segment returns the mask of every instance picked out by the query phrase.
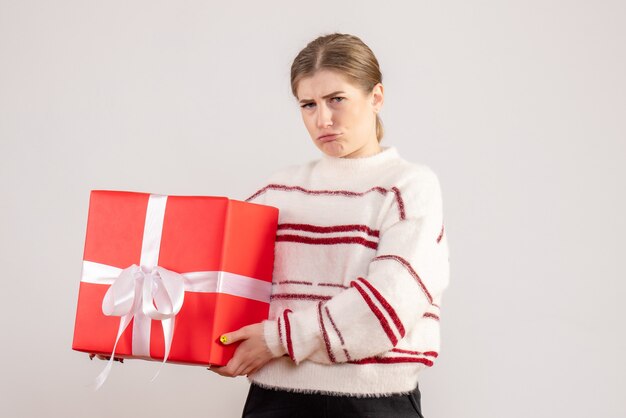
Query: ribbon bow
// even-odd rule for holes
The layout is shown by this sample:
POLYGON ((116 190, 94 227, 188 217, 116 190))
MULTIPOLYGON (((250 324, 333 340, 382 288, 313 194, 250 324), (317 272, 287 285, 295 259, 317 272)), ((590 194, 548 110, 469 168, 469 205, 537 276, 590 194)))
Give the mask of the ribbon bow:
POLYGON ((96 379, 95 384, 96 390, 104 383, 110 372, 114 358, 114 353, 119 339, 134 317, 144 316, 156 320, 160 320, 163 328, 165 353, 161 365, 152 380, 156 379, 163 365, 168 358, 173 337, 174 325, 174 318, 182 307, 184 299, 184 279, 182 275, 159 266, 149 267, 134 264, 122 271, 107 291, 103 299, 102 308, 104 314, 108 316, 120 316, 121 318, 116 339, 110 358, 105 368, 96 379))

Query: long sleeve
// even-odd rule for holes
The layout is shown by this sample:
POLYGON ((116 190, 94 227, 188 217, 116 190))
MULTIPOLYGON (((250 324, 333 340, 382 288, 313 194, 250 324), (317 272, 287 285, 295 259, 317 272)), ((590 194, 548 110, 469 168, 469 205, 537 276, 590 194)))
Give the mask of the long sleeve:
POLYGON ((394 348, 405 335, 440 296, 449 283, 449 255, 447 239, 443 229, 442 195, 438 178, 432 170, 424 170, 396 188, 397 195, 402 197, 389 206, 382 221, 379 240, 375 255, 370 262, 365 277, 353 277, 349 287, 327 300, 318 302, 308 308, 295 311, 284 309, 275 320, 263 320, 266 343, 275 356, 288 355, 297 364, 306 359, 314 362, 331 364, 357 360, 377 355, 394 348))

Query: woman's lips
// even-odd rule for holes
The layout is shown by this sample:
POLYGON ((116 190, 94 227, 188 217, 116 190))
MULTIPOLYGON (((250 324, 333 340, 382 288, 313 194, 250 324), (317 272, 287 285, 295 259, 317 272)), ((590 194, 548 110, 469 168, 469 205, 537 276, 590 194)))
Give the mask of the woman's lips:
POLYGON ((330 134, 332 135, 323 136, 319 138, 318 139, 323 142, 328 142, 336 139, 340 134, 330 134))

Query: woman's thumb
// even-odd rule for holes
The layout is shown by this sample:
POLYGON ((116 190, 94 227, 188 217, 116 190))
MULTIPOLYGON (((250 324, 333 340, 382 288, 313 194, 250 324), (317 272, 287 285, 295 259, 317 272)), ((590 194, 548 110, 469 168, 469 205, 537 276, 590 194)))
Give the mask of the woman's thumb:
POLYGON ((230 332, 231 333, 222 334, 220 337, 220 342, 223 344, 227 345, 237 341, 241 339, 241 333, 238 329, 238 331, 230 332))

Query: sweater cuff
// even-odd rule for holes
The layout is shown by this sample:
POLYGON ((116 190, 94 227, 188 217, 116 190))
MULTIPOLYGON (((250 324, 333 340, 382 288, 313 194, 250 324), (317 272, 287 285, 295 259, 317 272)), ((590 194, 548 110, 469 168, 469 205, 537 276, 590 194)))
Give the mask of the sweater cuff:
POLYGON ((285 349, 280 338, 278 327, 278 320, 263 320, 264 330, 264 336, 266 344, 274 357, 280 357, 287 353, 286 347, 285 349))

